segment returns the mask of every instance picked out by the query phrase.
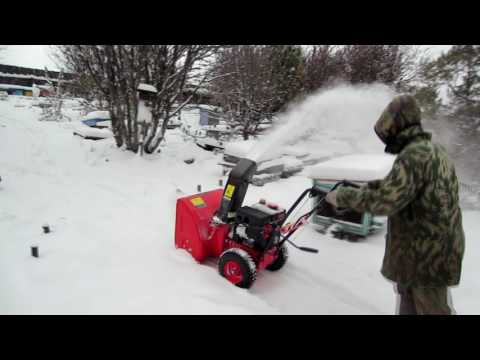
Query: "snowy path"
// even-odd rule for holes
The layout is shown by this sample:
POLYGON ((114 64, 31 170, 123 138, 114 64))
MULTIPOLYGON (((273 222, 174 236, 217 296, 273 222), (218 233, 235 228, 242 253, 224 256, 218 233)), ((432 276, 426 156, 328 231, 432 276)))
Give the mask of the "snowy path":
MULTIPOLYGON (((176 190, 178 186, 186 193, 195 193, 197 184, 202 184, 204 190, 215 188, 221 176, 216 157, 172 135, 163 152, 148 159, 117 150, 111 140, 96 142, 84 141, 72 135, 69 124, 42 123, 35 120, 35 111, 27 108, 14 108, 12 103, 0 101, 0 165, 0 273, 0 314, 209 314, 392 314, 395 310, 395 299, 392 285, 379 274, 384 247, 383 233, 358 243, 343 241, 318 233, 308 225, 297 237, 297 243, 318 248, 319 255, 303 253, 291 248, 289 263, 278 273, 261 272, 253 288, 247 291, 232 286, 217 274, 214 260, 198 266, 186 251, 176 250, 173 243, 176 190), (40 259, 35 259, 29 256, 29 247, 36 244, 40 247, 40 259), (197 159, 193 165, 186 165, 180 160, 193 152, 197 159), (46 222, 52 227, 52 234, 42 234, 41 227, 46 222)), ((452 290, 457 313, 479 313, 480 282, 478 278, 480 247, 476 241, 480 228, 480 213, 466 211, 467 249, 462 286, 452 290)), ((310 183, 306 177, 300 175, 261 187, 250 187, 246 204, 263 197, 288 207, 310 183)))

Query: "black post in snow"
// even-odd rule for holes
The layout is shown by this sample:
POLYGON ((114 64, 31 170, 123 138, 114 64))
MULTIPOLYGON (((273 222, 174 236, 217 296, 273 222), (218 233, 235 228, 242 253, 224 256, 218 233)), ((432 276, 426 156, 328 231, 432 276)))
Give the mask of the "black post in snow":
POLYGON ((31 246, 31 256, 37 258, 39 257, 38 248, 38 246, 31 246))

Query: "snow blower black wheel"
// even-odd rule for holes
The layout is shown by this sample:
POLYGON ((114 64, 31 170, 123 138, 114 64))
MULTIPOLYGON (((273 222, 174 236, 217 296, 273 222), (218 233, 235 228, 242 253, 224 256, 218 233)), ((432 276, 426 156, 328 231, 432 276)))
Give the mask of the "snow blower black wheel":
POLYGON ((233 249, 229 249, 222 253, 219 260, 218 267, 219 273, 229 281, 238 287, 247 289, 251 287, 256 278, 256 266, 250 255, 245 250, 235 248, 233 249))
POLYGON ((280 269, 284 266, 287 261, 288 257, 288 250, 286 245, 282 245, 280 249, 278 251, 278 256, 276 260, 268 266, 267 265, 266 269, 272 271, 276 271, 280 269))

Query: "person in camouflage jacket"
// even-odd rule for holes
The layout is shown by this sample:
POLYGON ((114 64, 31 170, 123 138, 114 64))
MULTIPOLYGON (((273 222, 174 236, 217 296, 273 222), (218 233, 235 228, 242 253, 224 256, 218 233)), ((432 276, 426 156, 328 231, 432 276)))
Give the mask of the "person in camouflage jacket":
POLYGON ((447 287, 459 284, 465 244, 461 210, 459 204, 459 186, 454 166, 449 159, 443 146, 431 143, 431 134, 423 130, 421 123, 421 111, 414 98, 408 95, 401 95, 393 99, 383 112, 374 128, 378 136, 386 145, 385 152, 397 155, 390 173, 383 179, 370 182, 361 188, 341 187, 327 196, 327 201, 333 205, 342 208, 349 208, 361 213, 368 212, 377 215, 388 216, 388 227, 386 239, 386 248, 381 272, 388 279, 397 283, 397 287, 400 294, 400 314, 451 314, 451 310, 447 302, 447 287))

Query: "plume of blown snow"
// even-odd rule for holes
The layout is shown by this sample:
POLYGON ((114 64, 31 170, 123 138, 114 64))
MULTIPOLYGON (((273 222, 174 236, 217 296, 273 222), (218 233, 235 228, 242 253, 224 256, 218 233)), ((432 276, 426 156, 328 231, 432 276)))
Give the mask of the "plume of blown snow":
POLYGON ((308 141, 311 147, 318 147, 327 152, 331 149, 332 153, 338 153, 338 143, 344 144, 342 153, 368 153, 383 152, 384 146, 377 137, 373 129, 374 124, 385 107, 395 95, 391 89, 381 84, 373 84, 360 86, 340 85, 315 93, 299 103, 291 106, 289 110, 279 116, 273 129, 268 133, 252 148, 247 157, 254 161, 262 161, 268 152, 277 151, 281 146, 300 144, 308 141))

